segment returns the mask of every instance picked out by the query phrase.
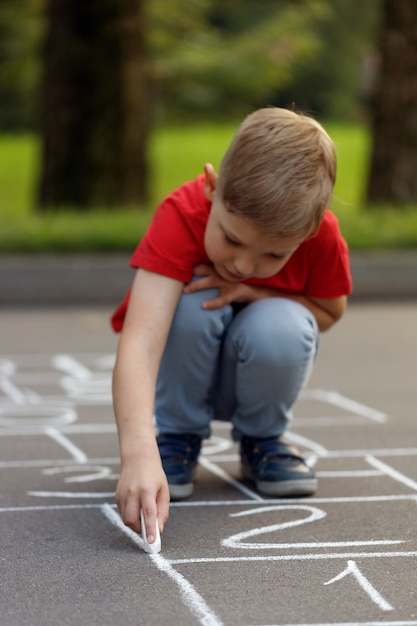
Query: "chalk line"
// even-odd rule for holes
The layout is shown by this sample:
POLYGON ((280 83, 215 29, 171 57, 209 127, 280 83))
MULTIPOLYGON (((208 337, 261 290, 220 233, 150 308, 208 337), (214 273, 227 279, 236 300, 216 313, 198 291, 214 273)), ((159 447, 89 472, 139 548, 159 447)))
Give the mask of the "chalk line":
POLYGON ((77 499, 100 498, 108 498, 114 496, 114 492, 71 492, 59 491, 55 492, 49 491, 28 491, 26 494, 34 497, 55 498, 53 497, 62 498, 77 499))
POLYGON ((328 451, 325 447, 311 439, 290 431, 284 436, 288 439, 295 444, 303 447, 315 453, 320 457, 327 457, 328 451))
MULTIPOLYGON (((403 495, 387 496, 359 497, 333 498, 309 498, 309 502, 313 504, 319 503, 323 504, 356 503, 391 502, 406 501, 417 502, 417 495, 411 494, 401 494, 403 495)), ((83 504, 78 504, 19 506, 0 507, 0 513, 5 512, 22 512, 34 510, 43 511, 62 509, 72 509, 99 508, 103 505, 95 504, 83 504)), ((216 500, 212 501, 170 502, 170 508, 201 507, 224 507, 247 506, 255 502, 248 500, 216 500)), ((287 504, 305 503, 305 499, 269 499, 263 501, 271 505, 272 503, 287 504)), ((51 493, 59 494, 60 492, 28 492, 28 496, 34 493, 39 493, 43 497, 49 497, 51 493)), ((96 497, 106 496, 110 498, 114 498, 114 492, 96 494, 96 497)), ((70 492, 62 492, 64 494, 74 494, 69 497, 80 497, 80 493, 70 492)))
MULTIPOLYGON (((21 461, 0 461, 0 469, 14 469, 37 468, 56 466, 68 466, 74 463, 74 469, 78 469, 79 462, 69 459, 53 459, 44 459, 21 461)), ((119 457, 97 457, 95 458, 88 459, 88 464, 101 465, 120 465, 120 461, 119 457)))
POLYGON ((226 482, 237 489, 239 491, 248 496, 252 500, 261 501, 265 500, 259 494, 252 490, 248 488, 238 481, 232 478, 227 472, 211 461, 204 457, 200 457, 199 463, 209 471, 214 474, 218 476, 226 482))
POLYGON ((26 395, 20 388, 13 384, 9 378, 2 375, 0 378, 0 391, 4 393, 7 397, 18 405, 26 403, 26 395))
MULTIPOLYGON (((171 563, 160 554, 149 554, 148 556, 159 570, 167 574, 169 578, 175 582, 179 588, 182 599, 187 608, 194 614, 200 624, 204 626, 222 626, 222 623, 212 610, 208 606, 205 601, 189 582, 179 573, 172 568, 171 563)), ((141 537, 129 528, 125 526, 122 520, 116 511, 109 504, 104 504, 101 508, 102 512, 107 519, 133 541, 140 549, 144 549, 143 541, 141 537)))
POLYGON ((92 374, 90 370, 72 356, 68 354, 56 354, 52 359, 52 365, 57 369, 66 373, 75 378, 79 380, 91 380, 92 374))
MULTIPOLYGON (((413 620, 409 621, 389 621, 389 623, 385 620, 381 622, 315 622, 311 624, 306 624, 303 622, 302 626, 417 626, 417 621, 413 620)), ((256 626, 296 626, 298 625, 293 623, 291 624, 256 624, 256 626)), ((245 626, 253 626, 248 624, 245 626)))
POLYGON ((46 435, 47 435, 69 452, 73 458, 77 463, 87 463, 88 459, 87 455, 79 448, 75 445, 57 429, 52 427, 47 427, 44 431, 46 435))
POLYGON ((301 554, 275 555, 231 557, 203 557, 176 559, 169 560, 172 565, 187 564, 197 564, 246 562, 281 561, 303 561, 344 559, 345 560, 359 558, 415 558, 417 555, 417 551, 410 551, 408 552, 363 552, 347 553, 301 554))
POLYGON ((386 414, 346 397, 335 391, 331 391, 320 389, 303 390, 301 399, 313 399, 321 401, 328 404, 335 405, 357 415, 362 416, 379 423, 385 423, 388 419, 386 414))
MULTIPOLYGON (((317 497, 309 497, 308 502, 312 504, 329 504, 352 503, 392 502, 395 501, 410 501, 417 502, 417 494, 411 494, 406 494, 387 495, 367 496, 353 496, 317 497)), ((246 505, 252 503, 247 500, 209 500, 205 501, 174 501, 170 503, 170 507, 223 506, 246 505)), ((261 501, 270 504, 305 504, 306 500, 304 496, 300 498, 265 498, 261 501)))
POLYGON ((417 491, 417 482, 414 481, 385 463, 376 458, 372 455, 367 455, 366 460, 369 464, 378 469, 395 480, 407 486, 416 491, 417 491))

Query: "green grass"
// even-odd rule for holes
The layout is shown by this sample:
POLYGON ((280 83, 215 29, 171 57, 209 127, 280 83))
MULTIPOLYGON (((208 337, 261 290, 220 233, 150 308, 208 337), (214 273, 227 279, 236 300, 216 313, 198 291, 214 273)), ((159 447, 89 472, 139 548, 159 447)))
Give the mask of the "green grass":
POLYGON ((19 217, 25 217, 29 214, 36 182, 37 166, 39 155, 39 144, 34 137, 23 135, 0 135, 0 216, 2 224, 10 218, 19 217))
POLYGON ((334 125, 330 124, 325 126, 337 147, 338 169, 332 208, 335 212, 345 209, 352 211, 358 211, 363 203, 363 197, 367 179, 370 138, 369 134, 364 127, 357 125, 334 125))
MULTIPOLYGON (((35 203, 40 147, 38 139, 34 136, 0 136, 0 252, 132 251, 143 234, 158 202, 175 187, 201 173, 205 162, 209 161, 217 168, 236 127, 236 124, 216 125, 201 125, 160 129, 154 133, 150 147, 150 156, 152 168, 151 201, 147 207, 111 210, 98 209, 88 213, 62 210, 46 215, 39 214, 34 208, 35 203)), ((343 233, 352 249, 416 248, 417 244, 417 207, 413 206, 400 211, 388 206, 372 211, 363 209, 364 188, 366 184, 370 138, 366 130, 362 126, 330 124, 326 127, 336 143, 338 155, 338 176, 332 208, 338 216, 343 233)))

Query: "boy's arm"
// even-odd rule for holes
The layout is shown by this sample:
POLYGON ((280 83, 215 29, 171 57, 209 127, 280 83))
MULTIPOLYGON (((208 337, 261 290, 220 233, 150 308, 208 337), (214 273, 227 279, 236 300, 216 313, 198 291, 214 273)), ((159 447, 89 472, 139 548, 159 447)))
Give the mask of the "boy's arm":
POLYGON ((233 302, 250 302, 269 297, 283 297, 301 303, 314 314, 320 331, 327 330, 342 317, 347 305, 347 295, 331 299, 318 299, 296 294, 291 294, 274 288, 261 286, 253 286, 238 282, 229 282, 222 278, 209 266, 199 266, 202 276, 199 280, 190 283, 184 287, 184 293, 190 293, 216 286, 219 290, 219 296, 203 302, 202 306, 206 309, 215 309, 233 302))
POLYGON ((347 306, 347 296, 342 296, 331 299, 318 299, 296 294, 291 294, 271 288, 266 288, 255 286, 246 286, 248 289, 247 293, 250 298, 249 302, 268 297, 283 297, 298 302, 303 305, 312 312, 316 319, 319 330, 323 332, 331 328, 343 315, 347 306))
POLYGON ((242 285, 242 294, 246 293, 246 299, 239 300, 250 302, 264 298, 271 297, 283 297, 298 302, 303 305, 312 312, 316 319, 319 330, 323 332, 329 329, 341 318, 345 311, 347 306, 347 296, 342 296, 331 299, 321 299, 311 298, 306 296, 286 293, 273 288, 257 286, 242 285))
POLYGON ((154 433, 153 419, 156 381, 160 362, 172 321, 183 287, 183 283, 157 274, 139 269, 134 280, 127 313, 119 344, 113 376, 113 401, 119 439, 120 454, 122 467, 116 493, 116 501, 125 524, 140 533, 140 509, 144 512, 148 541, 152 543, 151 537, 155 537, 156 519, 161 531, 168 518, 169 508, 169 495, 167 482, 162 467, 154 433))
POLYGON ((316 318, 318 325, 320 331, 325 331, 332 327, 343 315, 346 310, 348 300, 346 295, 331 299, 326 299, 306 298, 307 302, 305 305, 312 311, 316 318), (309 308, 309 303, 311 304, 309 308))

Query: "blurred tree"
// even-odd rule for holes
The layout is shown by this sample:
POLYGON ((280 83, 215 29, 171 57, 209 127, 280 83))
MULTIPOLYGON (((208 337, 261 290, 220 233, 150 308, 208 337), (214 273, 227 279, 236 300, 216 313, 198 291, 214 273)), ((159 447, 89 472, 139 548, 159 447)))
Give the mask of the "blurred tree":
POLYGON ((146 50, 144 41, 145 23, 143 9, 144 0, 47 0, 47 30, 43 56, 44 72, 41 93, 41 129, 43 148, 39 197, 39 206, 43 210, 58 206, 72 206, 82 210, 94 206, 133 205, 145 201, 147 197, 147 170, 148 100, 146 50))
POLYGON ((35 94, 38 82, 40 65, 39 60, 39 43, 43 27, 40 8, 42 0, 1 0, 0 5, 0 127, 5 130, 12 131, 34 127, 36 116, 35 94))
POLYGON ((399 205, 412 202, 417 204, 417 20, 416 0, 384 0, 383 21, 380 40, 380 67, 378 87, 374 101, 374 112, 372 125, 373 143, 368 189, 368 200, 370 205, 387 202, 399 205))
POLYGON ((369 90, 371 86, 366 71, 368 62, 375 50, 382 0, 367 0, 363 2, 353 2, 349 0, 331 0, 310 24, 311 31, 321 43, 315 54, 307 58, 296 59, 293 65, 289 84, 278 90, 276 102, 282 105, 292 101, 326 119, 353 120, 362 118, 367 112, 369 90))
POLYGON ((383 0, 370 0, 360 3, 345 0, 126 0, 0 0, 0 128, 34 128, 40 99, 43 154, 38 202, 42 210, 58 205, 80 206, 136 204, 147 197, 147 140, 152 118, 155 122, 240 117, 256 107, 271 104, 302 107, 325 119, 357 119, 363 112, 363 73, 366 62, 374 54, 374 36, 383 0), (41 64, 39 58, 39 38, 46 25, 46 35, 41 64), (43 78, 39 89, 39 67, 43 65, 43 78))
MULTIPOLYGON (((374 37, 382 0, 367 0, 361 3, 353 3, 348 0, 211 0, 142 0, 146 23, 152 92, 152 111, 158 121, 215 117, 239 117, 250 109, 267 104, 290 105, 294 103, 323 117, 337 119, 357 119, 363 112, 363 82, 364 68, 374 52, 374 37)), ((36 120, 39 65, 38 43, 40 28, 45 22, 41 10, 48 0, 0 0, 0 128, 20 125, 27 128, 36 120)))
POLYGON ((154 0, 146 5, 149 12, 150 35, 153 63, 153 83, 158 95, 159 112, 165 120, 183 114, 187 119, 200 117, 239 116, 258 106, 270 104, 277 90, 290 82, 293 64, 297 61, 313 57, 324 44, 311 28, 312 24, 327 8, 328 0, 260 0, 256 3, 246 0, 174 0, 154 0))
POLYGON ((364 63, 373 49, 382 0, 368 0, 360 4, 345 0, 260 0, 256 3, 249 0, 154 0, 148 4, 153 71, 153 85, 156 90, 158 108, 164 119, 182 116, 238 116, 250 109, 267 104, 290 105, 294 103, 323 117, 337 119, 357 119, 362 115, 365 95, 363 88, 364 63))

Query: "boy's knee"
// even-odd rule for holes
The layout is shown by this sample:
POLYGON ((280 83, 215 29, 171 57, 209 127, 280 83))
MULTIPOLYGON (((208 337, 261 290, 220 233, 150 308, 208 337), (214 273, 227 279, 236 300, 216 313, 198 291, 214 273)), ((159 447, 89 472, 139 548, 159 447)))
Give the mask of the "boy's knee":
POLYGON ((207 310, 202 308, 202 303, 218 296, 218 290, 213 288, 196 292, 189 294, 183 294, 179 301, 172 325, 172 331, 180 332, 190 337, 194 334, 202 332, 224 332, 225 325, 229 322, 232 316, 232 310, 230 305, 212 310, 207 310))
POLYGON ((249 306, 239 314, 241 325, 236 337, 243 358, 255 358, 274 364, 290 364, 303 361, 311 355, 315 354, 317 348, 318 334, 317 324, 313 315, 306 307, 290 300, 270 298, 256 302, 249 306))

